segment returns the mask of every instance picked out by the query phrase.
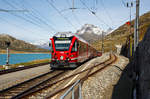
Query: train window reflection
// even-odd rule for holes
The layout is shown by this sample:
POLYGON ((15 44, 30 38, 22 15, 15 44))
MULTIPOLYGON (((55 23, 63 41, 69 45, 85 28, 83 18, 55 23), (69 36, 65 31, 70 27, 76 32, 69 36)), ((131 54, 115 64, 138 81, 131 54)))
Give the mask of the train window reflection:
POLYGON ((70 46, 71 41, 67 41, 69 40, 65 41, 55 41, 55 47, 56 51, 68 51, 70 46))

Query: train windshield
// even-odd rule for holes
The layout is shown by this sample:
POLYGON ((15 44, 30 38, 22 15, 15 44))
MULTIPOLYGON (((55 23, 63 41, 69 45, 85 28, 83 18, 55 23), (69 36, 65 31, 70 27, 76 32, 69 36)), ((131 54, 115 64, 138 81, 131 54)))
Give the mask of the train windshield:
POLYGON ((56 40, 55 43, 55 47, 56 51, 68 51, 70 46, 71 40, 63 40, 65 41, 60 40, 56 40))

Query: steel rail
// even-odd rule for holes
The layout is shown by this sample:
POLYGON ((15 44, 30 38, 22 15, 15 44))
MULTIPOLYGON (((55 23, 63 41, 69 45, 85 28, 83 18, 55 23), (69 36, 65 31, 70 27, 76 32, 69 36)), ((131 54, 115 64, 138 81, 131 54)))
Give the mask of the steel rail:
POLYGON ((63 71, 57 73, 56 71, 51 71, 47 73, 41 75, 28 80, 21 83, 17 84, 13 86, 0 91, 0 98, 7 98, 5 97, 9 98, 16 99, 14 98, 19 99, 16 97, 20 97, 18 96, 25 94, 27 91, 28 90, 32 88, 33 89, 43 82, 47 81, 48 80, 52 79, 58 76, 63 73, 65 72, 63 71), (56 73, 58 74, 55 74, 56 73))
MULTIPOLYGON (((89 75, 82 78, 80 80, 81 82, 84 82, 89 77, 97 73, 97 72, 100 72, 105 69, 106 67, 111 66, 112 63, 116 62, 117 58, 114 54, 114 59, 112 60, 112 56, 110 55, 110 60, 108 60, 104 62, 104 66, 103 67, 88 75, 89 75), (106 62, 108 62, 107 64, 106 62), (106 64, 105 63, 106 63, 106 64)), ((44 99, 48 99, 52 97, 55 95, 65 90, 70 87, 76 82, 71 83, 71 84, 61 89, 60 89, 53 93, 51 93, 51 94, 46 96, 44 99)), ((98 64, 99 65, 99 64, 98 64)))
MULTIPOLYGON (((24 96, 23 97, 23 94, 21 98, 32 95, 32 94, 47 88, 50 87, 51 87, 59 82, 66 80, 79 74, 83 73, 96 67, 100 65, 105 63, 105 62, 110 60, 111 59, 107 59, 106 61, 98 64, 92 67, 88 68, 84 70, 71 75, 56 81, 49 84, 45 86, 40 88, 41 89, 36 89, 33 91, 27 92, 29 93, 24 96)), ((70 87, 72 85, 67 86, 70 87)))
MULTIPOLYGON (((81 79, 84 80, 86 78, 88 78, 89 76, 93 76, 91 75, 97 73, 98 71, 103 69, 107 67, 106 65, 108 65, 114 62, 115 61, 109 62, 110 61, 112 57, 110 54, 110 58, 105 61, 94 66, 90 68, 84 70, 76 73, 69 76, 56 81, 51 83, 47 85, 42 88, 34 90, 35 91, 30 92, 24 96, 20 98, 26 97, 27 95, 27 97, 33 94, 34 93, 38 93, 38 92, 43 90, 49 87, 49 88, 58 83, 59 82, 63 81, 70 78, 82 73, 85 73, 83 72, 88 71, 87 75, 88 73, 89 75, 88 76, 88 77, 87 76, 81 79), (104 66, 100 69, 96 71, 95 72, 95 73, 91 73, 90 75, 90 73, 92 69, 99 66, 99 65, 103 65, 104 63, 104 66), (108 62, 110 63, 107 63, 108 62)), ((73 83, 69 85, 65 88, 66 89, 72 85, 73 85, 73 83)), ((64 90, 64 89, 60 89, 60 92, 64 90)), ((52 94, 53 97, 54 93, 53 93, 49 96, 51 97, 52 94)), ((57 94, 59 92, 58 90, 57 94)), ((116 60, 115 58, 114 60, 116 60)))

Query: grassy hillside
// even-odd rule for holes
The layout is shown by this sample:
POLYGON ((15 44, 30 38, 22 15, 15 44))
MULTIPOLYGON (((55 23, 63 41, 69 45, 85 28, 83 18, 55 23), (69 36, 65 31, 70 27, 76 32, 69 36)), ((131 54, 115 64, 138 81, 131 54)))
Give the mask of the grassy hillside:
MULTIPOLYGON (((112 48, 114 52, 115 51, 116 51, 115 45, 117 44, 122 45, 124 45, 125 44, 127 40, 129 35, 133 35, 132 36, 132 41, 133 43, 134 28, 134 19, 131 23, 131 34, 130 33, 130 27, 126 24, 125 24, 121 26, 117 29, 114 31, 109 35, 104 38, 104 51, 106 52, 111 50, 112 48)), ((144 15, 140 16, 139 25, 139 37, 140 39, 139 38, 140 42, 143 38, 146 31, 148 27, 149 25, 150 27, 150 12, 146 13, 144 15)), ((100 40, 97 41, 92 44, 96 49, 101 50, 102 41, 100 40)))
POLYGON ((0 53, 5 53, 5 50, 3 49, 6 49, 6 42, 5 44, 6 40, 8 42, 9 41, 11 43, 10 48, 13 52, 21 52, 19 51, 24 52, 48 52, 48 50, 43 49, 36 47, 38 46, 33 45, 21 40, 19 40, 11 36, 4 34, 0 34, 0 53))

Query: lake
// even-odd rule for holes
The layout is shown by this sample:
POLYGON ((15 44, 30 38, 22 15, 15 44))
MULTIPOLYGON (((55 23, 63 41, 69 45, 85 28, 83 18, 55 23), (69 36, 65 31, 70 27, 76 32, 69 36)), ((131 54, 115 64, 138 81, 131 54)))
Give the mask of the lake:
MULTIPOLYGON (((27 62, 35 60, 45 59, 49 59, 50 58, 50 54, 10 54, 9 64, 14 64, 27 62)), ((6 54, 0 54, 0 65, 5 65, 6 64, 6 60, 7 56, 6 54)))

